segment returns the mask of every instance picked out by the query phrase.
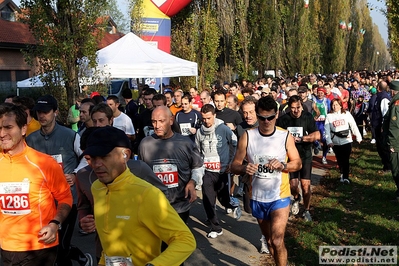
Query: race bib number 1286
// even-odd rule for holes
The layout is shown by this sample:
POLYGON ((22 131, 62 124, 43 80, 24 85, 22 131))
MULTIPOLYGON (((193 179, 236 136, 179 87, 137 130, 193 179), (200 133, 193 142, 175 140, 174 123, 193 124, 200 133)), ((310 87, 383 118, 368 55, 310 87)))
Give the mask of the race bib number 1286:
POLYGON ((31 212, 30 206, 29 193, 29 182, 6 182, 4 183, 0 183, 0 206, 2 214, 13 215, 22 215, 27 214, 31 212))

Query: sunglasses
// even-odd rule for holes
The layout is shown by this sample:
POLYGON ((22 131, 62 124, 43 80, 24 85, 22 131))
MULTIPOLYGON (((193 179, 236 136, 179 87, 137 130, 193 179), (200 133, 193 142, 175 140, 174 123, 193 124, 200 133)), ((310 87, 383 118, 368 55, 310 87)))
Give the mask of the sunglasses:
POLYGON ((276 116, 276 112, 275 114, 268 116, 262 116, 258 114, 256 114, 257 118, 262 121, 263 121, 263 122, 267 120, 269 121, 273 120, 276 116))

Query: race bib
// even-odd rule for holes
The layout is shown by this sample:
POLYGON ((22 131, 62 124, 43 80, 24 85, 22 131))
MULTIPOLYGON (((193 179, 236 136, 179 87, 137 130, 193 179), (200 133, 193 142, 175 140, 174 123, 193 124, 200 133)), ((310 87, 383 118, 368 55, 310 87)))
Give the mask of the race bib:
POLYGON ((265 178, 269 179, 276 178, 280 178, 281 171, 273 170, 267 167, 267 165, 269 162, 271 160, 276 158, 275 156, 259 155, 255 155, 254 158, 254 163, 257 164, 258 164, 258 170, 255 174, 256 177, 259 178, 265 178))
POLYGON ((130 257, 112 256, 108 257, 110 256, 105 255, 105 265, 108 266, 133 266, 133 265, 132 261, 130 257))
POLYGON ((153 171, 164 184, 166 187, 171 188, 178 187, 178 173, 177 166, 174 164, 162 164, 160 165, 154 165, 153 167, 153 171))
POLYGON ((302 138, 303 136, 303 127, 287 127, 287 129, 293 137, 302 138))
POLYGON ((214 171, 220 171, 221 167, 220 160, 219 156, 214 156, 210 157, 205 157, 204 160, 204 165, 206 169, 214 171))
POLYGON ((187 136, 191 134, 190 130, 191 126, 191 124, 189 123, 180 123, 179 125, 181 130, 181 134, 184 136, 187 136))
POLYGON ((62 156, 61 154, 57 154, 55 155, 51 155, 51 158, 52 156, 61 167, 63 170, 63 163, 62 156))
POLYGON ((29 190, 30 185, 29 181, 25 182, 8 182, 0 183, 0 206, 2 214, 13 215, 23 215, 31 213, 30 205, 29 190))

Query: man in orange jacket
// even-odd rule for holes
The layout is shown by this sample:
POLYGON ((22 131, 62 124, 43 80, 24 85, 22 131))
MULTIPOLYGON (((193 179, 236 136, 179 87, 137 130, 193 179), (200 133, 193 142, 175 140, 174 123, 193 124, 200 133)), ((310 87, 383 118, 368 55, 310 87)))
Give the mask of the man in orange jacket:
POLYGON ((71 191, 60 166, 51 156, 41 153, 27 146, 25 142, 25 137, 27 129, 27 115, 21 107, 5 103, 0 105, 0 146, 2 150, 0 157, 0 172, 4 174, 0 175, 0 234, 1 256, 4 265, 36 265, 41 266, 54 265, 56 259, 58 242, 57 234, 61 224, 70 212, 72 201, 71 191), (58 202, 57 207, 54 201, 58 202))

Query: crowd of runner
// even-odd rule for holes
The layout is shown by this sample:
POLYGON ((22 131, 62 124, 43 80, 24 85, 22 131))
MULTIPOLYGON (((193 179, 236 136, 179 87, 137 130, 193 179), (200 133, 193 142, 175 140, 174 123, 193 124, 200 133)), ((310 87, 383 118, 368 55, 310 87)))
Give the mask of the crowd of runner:
POLYGON ((195 240, 187 225, 191 207, 201 190, 204 209, 203 222, 209 226, 206 237, 213 239, 223 236, 223 229, 217 215, 216 200, 225 208, 225 212, 239 221, 242 214, 241 207, 256 218, 262 233, 260 253, 270 253, 278 265, 287 265, 287 251, 284 244, 284 236, 289 215, 296 216, 312 223, 311 192, 311 177, 313 156, 321 153, 321 163, 328 164, 327 153, 335 153, 341 176, 339 181, 344 185, 351 185, 349 160, 353 141, 360 143, 367 134, 371 135, 370 143, 375 144, 381 159, 381 173, 391 172, 398 190, 395 195, 399 200, 399 123, 396 118, 399 113, 399 76, 397 72, 355 72, 325 75, 298 75, 288 78, 260 78, 253 82, 246 80, 231 83, 216 81, 208 88, 179 88, 163 85, 157 90, 147 87, 140 88, 138 100, 134 100, 130 88, 122 91, 123 101, 113 94, 105 98, 97 92, 84 91, 76 97, 76 103, 68 109, 68 117, 60 119, 58 100, 49 94, 34 100, 28 97, 10 96, 0 106, 0 172, 9 174, 0 176, 0 231, 1 255, 4 265, 14 265, 26 259, 32 265, 72 265, 72 260, 82 265, 92 265, 97 261, 101 265, 182 265, 195 249, 195 240), (70 243, 76 221, 82 234, 96 234, 96 260, 70 243))

